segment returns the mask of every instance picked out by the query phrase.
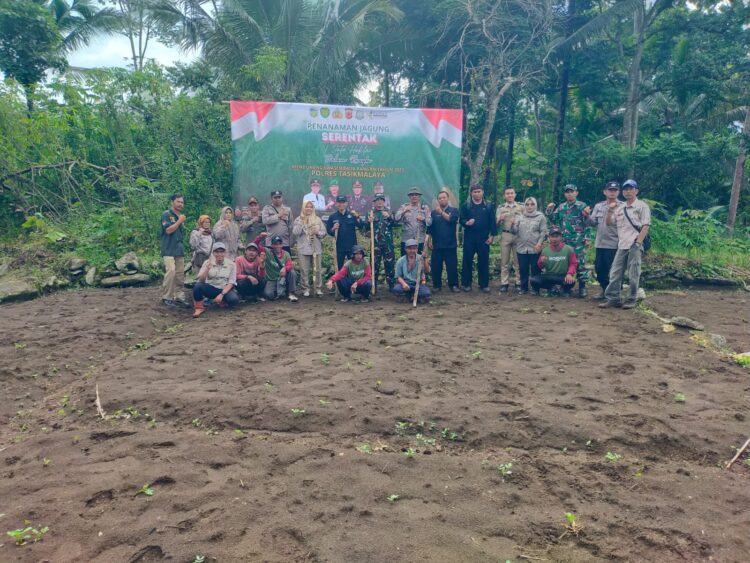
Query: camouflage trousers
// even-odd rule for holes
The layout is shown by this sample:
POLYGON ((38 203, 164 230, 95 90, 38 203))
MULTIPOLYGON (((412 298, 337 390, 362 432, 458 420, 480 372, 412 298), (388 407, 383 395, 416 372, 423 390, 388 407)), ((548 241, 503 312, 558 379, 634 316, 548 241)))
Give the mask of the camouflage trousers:
POLYGON ((577 241, 565 242, 565 243, 572 247, 577 255, 578 263, 576 274, 577 281, 580 283, 588 283, 589 279, 589 273, 586 267, 586 248, 584 242, 576 240, 577 241))
POLYGON ((393 245, 383 245, 374 247, 375 254, 374 258, 373 279, 377 282, 379 275, 381 264, 382 262, 384 269, 385 277, 388 287, 392 288, 395 282, 395 255, 393 245))

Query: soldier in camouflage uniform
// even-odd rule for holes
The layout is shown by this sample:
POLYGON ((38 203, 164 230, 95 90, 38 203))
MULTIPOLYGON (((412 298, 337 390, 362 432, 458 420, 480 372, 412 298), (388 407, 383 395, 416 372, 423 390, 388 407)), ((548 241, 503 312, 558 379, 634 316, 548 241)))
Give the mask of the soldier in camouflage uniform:
POLYGON ((374 264, 373 277, 373 282, 378 279, 380 267, 382 262, 384 266, 385 276, 389 289, 393 288, 395 281, 395 258, 393 236, 393 230, 396 223, 389 210, 385 208, 386 195, 382 194, 377 194, 373 199, 374 207, 369 214, 368 219, 374 221, 373 229, 374 231, 374 255, 373 260, 374 264))
POLYGON ((576 185, 569 184, 564 187, 565 202, 556 207, 554 203, 547 205, 546 214, 553 226, 558 227, 562 232, 564 244, 571 246, 574 250, 578 259, 577 274, 579 297, 583 298, 587 297, 586 284, 588 280, 588 272, 585 268, 585 253, 591 242, 591 231, 586 225, 586 221, 590 213, 590 208, 584 203, 577 200, 578 191, 576 185))

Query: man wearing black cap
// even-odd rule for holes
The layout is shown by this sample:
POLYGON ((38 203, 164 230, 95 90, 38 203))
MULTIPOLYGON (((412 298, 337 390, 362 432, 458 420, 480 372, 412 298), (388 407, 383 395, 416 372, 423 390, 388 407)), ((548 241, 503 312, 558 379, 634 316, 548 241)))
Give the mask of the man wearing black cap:
POLYGON ((439 292, 442 287, 442 272, 444 263, 447 272, 448 286, 452 292, 458 291, 457 253, 457 227, 459 216, 458 210, 450 206, 449 195, 445 189, 437 193, 437 204, 431 213, 432 219, 428 232, 431 236, 430 241, 432 252, 431 257, 432 285, 434 291, 439 292))
POLYGON ((268 251, 261 247, 260 250, 266 254, 265 266, 266 278, 266 282, 263 293, 264 297, 269 300, 275 300, 286 294, 289 300, 293 302, 299 301, 295 294, 296 290, 296 276, 293 263, 289 252, 284 249, 282 238, 278 235, 273 235, 271 249, 268 251))
POLYGON ((310 192, 303 197, 303 207, 305 202, 309 201, 313 202, 316 213, 320 214, 326 209, 326 197, 320 194, 321 186, 320 180, 314 179, 310 181, 310 192))
POLYGON ((585 250, 590 246, 591 232, 586 226, 586 220, 591 210, 585 203, 577 200, 578 190, 574 184, 567 184, 564 188, 564 194, 566 201, 555 207, 555 203, 551 203, 547 206, 546 213, 552 224, 561 230, 564 243, 572 247, 578 257, 578 267, 577 276, 579 287, 579 298, 587 298, 586 284, 588 280, 588 272, 585 267, 585 250))
POLYGON ((622 307, 628 309, 636 307, 641 270, 642 255, 644 251, 644 243, 649 232, 651 219, 649 206, 637 198, 638 186, 635 180, 630 179, 623 184, 622 191, 625 202, 621 203, 614 202, 608 205, 606 221, 608 225, 616 224, 618 232, 618 248, 610 274, 610 282, 605 292, 606 301, 599 305, 601 308, 621 306, 621 292, 624 275, 627 270, 629 281, 629 295, 622 307))
POLYGON ((604 293, 609 282, 609 275, 617 250, 618 243, 617 226, 606 224, 607 209, 612 202, 617 203, 620 186, 617 181, 610 181, 605 184, 603 192, 606 199, 596 204, 587 219, 586 224, 597 229, 595 244, 596 253, 594 267, 597 279, 601 287, 601 295, 597 298, 604 299, 604 293))
POLYGON ((570 297, 570 291, 575 283, 574 277, 577 267, 577 257, 572 247, 563 243, 562 234, 558 227, 552 227, 549 232, 549 245, 543 249, 538 261, 538 266, 543 273, 531 277, 530 282, 532 289, 532 294, 539 295, 541 287, 550 291, 550 295, 557 295, 561 289, 563 297, 570 297))
POLYGON ((282 240, 283 247, 286 252, 291 253, 291 249, 290 245, 292 233, 293 215, 290 207, 283 205, 283 195, 280 190, 276 190, 271 193, 271 204, 264 206, 262 213, 262 221, 266 228, 267 235, 265 243, 267 247, 272 244, 272 240, 274 236, 279 236, 282 240))
POLYGON ((365 223, 363 219, 355 212, 348 209, 348 202, 347 197, 343 195, 338 195, 336 202, 337 211, 330 215, 326 223, 326 229, 329 235, 335 237, 336 243, 337 266, 341 267, 347 259, 351 257, 351 249, 357 242, 356 229, 364 227, 365 223))
POLYGON ((374 209, 369 212, 368 221, 373 221, 374 245, 374 250, 375 256, 373 257, 374 265, 373 280, 377 282, 379 274, 381 263, 383 264, 387 284, 389 289, 393 287, 395 280, 394 274, 395 260, 393 236, 393 230, 396 223, 390 212, 386 207, 386 200, 384 194, 380 193, 373 198, 374 209))
POLYGON ((409 202, 401 206, 395 213, 395 220, 401 223, 403 228, 402 232, 401 255, 405 256, 405 240, 414 239, 418 241, 418 254, 422 253, 427 232, 427 228, 431 225, 432 219, 430 208, 426 205, 420 203, 422 192, 419 187, 414 187, 410 188, 407 194, 409 198, 409 202))
POLYGON ((474 255, 477 254, 477 264, 478 284, 483 292, 489 293, 489 262, 490 248, 497 233, 497 228, 494 205, 484 199, 483 194, 483 188, 477 184, 473 184, 470 189, 470 198, 461 206, 459 221, 464 229, 464 245, 461 277, 463 290, 467 292, 471 291, 474 255))

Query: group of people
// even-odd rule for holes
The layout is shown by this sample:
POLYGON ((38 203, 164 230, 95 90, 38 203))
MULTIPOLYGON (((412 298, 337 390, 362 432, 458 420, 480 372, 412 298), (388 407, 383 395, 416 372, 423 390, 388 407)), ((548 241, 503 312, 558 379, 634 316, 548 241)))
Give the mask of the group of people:
POLYGON ((183 242, 185 217, 183 195, 173 194, 170 208, 161 216, 161 250, 165 266, 162 301, 165 305, 194 307, 194 317, 202 315, 208 302, 230 307, 245 299, 272 300, 284 297, 297 302, 297 283, 305 296, 323 296, 322 238, 334 237, 333 273, 325 282, 326 289, 338 291, 342 301, 367 301, 376 288, 382 266, 386 287, 395 295, 427 301, 433 291, 442 291, 444 268, 450 292, 472 291, 475 257, 479 290, 490 293, 490 246, 500 237, 500 294, 507 294, 514 285, 516 293, 539 295, 542 288, 550 295, 570 296, 577 282, 579 298, 587 297, 588 270, 585 265, 586 253, 596 230, 594 271, 601 288, 601 307, 634 307, 637 299, 642 255, 649 243, 650 210, 647 204, 637 198, 638 186, 634 180, 608 182, 603 189, 605 199, 593 208, 578 200, 578 190, 572 183, 564 187, 565 201, 557 205, 550 203, 542 214, 533 196, 517 203, 514 187, 505 187, 503 204, 496 206, 485 199, 482 185, 471 185, 468 199, 458 208, 452 206, 448 189, 440 190, 432 208, 422 202, 422 192, 417 186, 408 189, 408 201, 392 212, 381 184, 374 187, 374 196, 368 207, 353 208, 351 197, 336 195, 333 207, 318 197, 320 182, 313 179, 310 193, 304 197, 300 216, 294 217, 280 190, 272 191, 270 203, 261 209, 257 198, 251 196, 245 209, 223 208, 217 224, 212 225, 209 217, 201 214, 189 240, 193 252, 189 267, 197 272, 192 305, 182 295, 185 268, 183 242), (402 227, 401 257, 395 260, 394 229, 402 227), (459 229, 463 231, 463 252, 460 286, 458 268, 459 229), (371 255, 358 242, 357 231, 369 234, 371 255), (621 298, 623 279, 627 271, 630 290, 624 302, 621 298), (291 253, 294 242, 300 275, 298 279, 291 253), (431 289, 427 285, 427 274, 431 274, 431 289))

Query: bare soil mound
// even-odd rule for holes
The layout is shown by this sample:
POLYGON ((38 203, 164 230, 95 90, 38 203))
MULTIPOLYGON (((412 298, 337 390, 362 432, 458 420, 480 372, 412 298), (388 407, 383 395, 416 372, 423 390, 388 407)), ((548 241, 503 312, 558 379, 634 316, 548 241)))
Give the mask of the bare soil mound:
MULTIPOLYGON (((449 294, 416 309, 387 297, 369 304, 338 304, 329 298, 243 306, 235 311, 210 310, 198 321, 158 305, 157 288, 71 292, 1 307, 0 498, 0 561, 191 562, 199 554, 207 561, 576 561, 746 561, 750 548, 750 466, 743 457, 728 471, 722 467, 749 435, 750 371, 692 341, 684 330, 664 334, 658 321, 637 311, 599 310, 593 301, 449 294), (5 531, 23 527, 26 519, 36 528, 50 527, 40 542, 17 547, 5 531), (567 512, 576 514, 578 534, 565 530, 567 512), (95 385, 108 420, 97 417, 95 385)), ((705 291, 654 297, 648 304, 661 313, 689 316, 724 335, 738 352, 749 343, 745 293, 705 291)))

